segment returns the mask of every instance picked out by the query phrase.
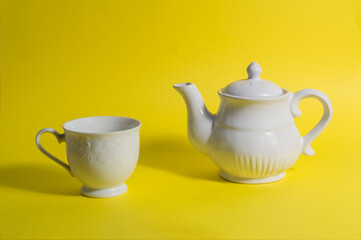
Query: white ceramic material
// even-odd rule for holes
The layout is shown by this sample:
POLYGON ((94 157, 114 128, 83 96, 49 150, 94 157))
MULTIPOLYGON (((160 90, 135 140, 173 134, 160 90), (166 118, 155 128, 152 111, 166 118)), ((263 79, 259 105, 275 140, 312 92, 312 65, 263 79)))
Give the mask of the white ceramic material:
POLYGON ((40 151, 67 170, 71 175, 76 177, 85 185, 80 189, 84 195, 89 197, 104 198, 119 196, 127 191, 127 187, 124 182, 131 176, 137 164, 139 153, 139 131, 141 124, 138 120, 124 117, 100 116, 102 117, 91 117, 78 119, 67 122, 63 125, 64 134, 59 133, 53 129, 49 128, 42 129, 36 136, 36 143, 40 151), (67 157, 69 165, 58 159, 44 149, 40 143, 40 136, 46 132, 54 134, 59 143, 66 141, 67 157))
POLYGON ((249 78, 232 83, 218 92, 221 102, 218 112, 214 115, 208 111, 198 90, 193 83, 183 83, 174 85, 175 89, 183 96, 188 110, 188 132, 189 140, 196 149, 209 156, 220 169, 220 176, 229 181, 241 183, 265 183, 272 182, 282 179, 285 175, 285 171, 293 166, 301 153, 308 155, 313 155, 314 151, 311 147, 311 143, 324 129, 328 124, 332 116, 332 106, 328 97, 320 91, 312 89, 306 89, 293 93, 279 87, 273 83, 260 79, 261 67, 254 61, 248 68, 249 78), (305 136, 301 137, 294 123, 294 118, 302 114, 298 106, 301 100, 308 97, 317 99, 322 103, 324 110, 322 118, 314 128, 305 136))

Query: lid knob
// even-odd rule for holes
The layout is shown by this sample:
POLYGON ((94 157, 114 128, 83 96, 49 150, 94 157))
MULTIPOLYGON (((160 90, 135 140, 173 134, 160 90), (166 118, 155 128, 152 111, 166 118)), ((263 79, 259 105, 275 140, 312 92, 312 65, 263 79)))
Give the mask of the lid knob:
POLYGON ((262 70, 260 66, 257 62, 253 62, 248 66, 247 71, 248 75, 248 79, 257 78, 259 78, 262 70))

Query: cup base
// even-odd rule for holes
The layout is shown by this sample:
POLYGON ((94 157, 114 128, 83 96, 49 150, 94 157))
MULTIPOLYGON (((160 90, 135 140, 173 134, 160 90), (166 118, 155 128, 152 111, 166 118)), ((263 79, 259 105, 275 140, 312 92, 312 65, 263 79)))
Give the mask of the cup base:
POLYGON ((94 198, 109 198, 119 196, 123 194, 127 191, 127 186, 124 182, 120 185, 112 188, 102 189, 91 189, 84 185, 81 187, 81 191, 84 196, 94 198))
POLYGON ((243 178, 235 176, 229 175, 229 174, 222 171, 220 171, 220 177, 228 181, 239 183, 248 184, 256 184, 269 183, 273 182, 278 181, 284 178, 286 174, 287 173, 283 172, 277 175, 265 178, 243 178))

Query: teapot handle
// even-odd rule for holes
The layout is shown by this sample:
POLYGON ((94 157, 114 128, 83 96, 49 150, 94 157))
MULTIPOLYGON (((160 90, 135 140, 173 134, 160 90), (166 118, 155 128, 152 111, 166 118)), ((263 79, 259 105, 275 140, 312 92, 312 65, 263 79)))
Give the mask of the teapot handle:
POLYGON ((302 113, 299 108, 299 103, 302 99, 310 97, 310 98, 314 98, 318 100, 322 103, 324 111, 323 115, 321 119, 313 129, 303 137, 303 154, 310 156, 314 155, 315 151, 311 147, 312 143, 319 134, 323 131, 330 121, 333 113, 332 105, 329 98, 325 94, 320 91, 313 89, 303 89, 293 94, 290 105, 292 114, 295 117, 299 117, 302 113))

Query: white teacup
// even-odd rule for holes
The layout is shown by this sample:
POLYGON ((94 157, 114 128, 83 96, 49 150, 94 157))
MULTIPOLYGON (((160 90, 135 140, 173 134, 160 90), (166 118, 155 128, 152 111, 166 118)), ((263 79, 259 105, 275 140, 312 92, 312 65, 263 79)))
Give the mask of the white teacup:
POLYGON ((98 117, 92 117, 82 118, 70 121, 63 124, 64 134, 61 134, 51 128, 45 128, 39 131, 36 137, 36 143, 41 152, 63 167, 73 176, 77 177, 84 185, 80 190, 84 195, 89 197, 104 198, 119 196, 127 191, 127 186, 124 182, 131 176, 136 166, 139 155, 139 132, 141 124, 138 120, 124 117, 102 116, 98 117), (40 143, 40 137, 45 131, 55 135, 59 143, 66 141, 67 157, 69 165, 63 162, 45 150, 40 143))

